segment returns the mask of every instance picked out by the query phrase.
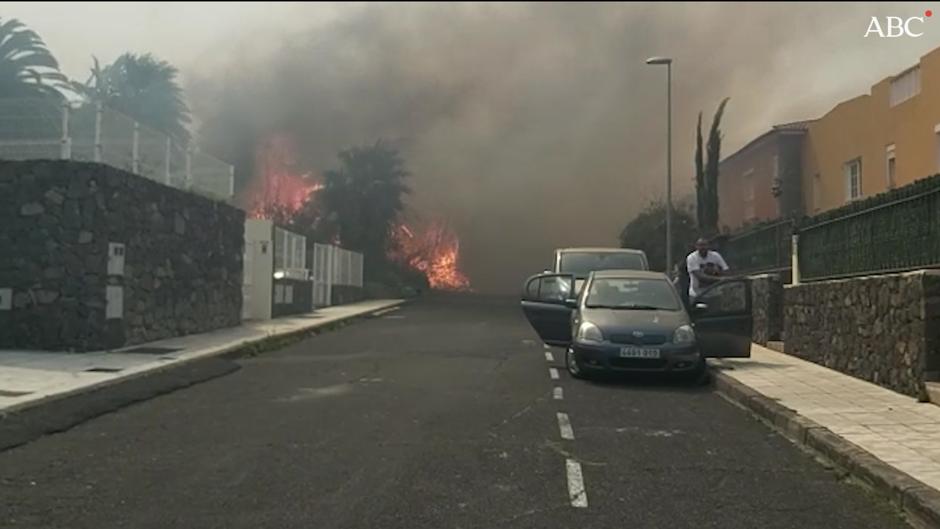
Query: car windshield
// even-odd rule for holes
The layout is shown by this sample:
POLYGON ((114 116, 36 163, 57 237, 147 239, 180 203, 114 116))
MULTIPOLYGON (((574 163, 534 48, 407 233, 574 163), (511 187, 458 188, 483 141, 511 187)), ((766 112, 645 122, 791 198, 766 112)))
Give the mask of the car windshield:
POLYGON ((606 308, 632 310, 662 310, 675 311, 680 309, 679 301, 671 285, 663 279, 598 278, 591 283, 585 302, 586 308, 606 308))
POLYGON ((578 275, 586 275, 593 271, 608 270, 646 270, 646 266, 642 254, 631 252, 565 252, 561 254, 559 272, 578 275))

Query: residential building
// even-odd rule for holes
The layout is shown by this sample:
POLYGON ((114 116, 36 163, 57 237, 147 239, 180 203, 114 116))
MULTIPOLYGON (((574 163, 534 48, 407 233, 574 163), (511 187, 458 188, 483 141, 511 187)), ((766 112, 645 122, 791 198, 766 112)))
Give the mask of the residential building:
POLYGON ((804 201, 810 214, 840 206, 850 201, 876 194, 940 172, 940 47, 921 57, 919 63, 872 86, 870 93, 842 102, 826 114, 810 124, 803 154, 804 201))
POLYGON ((775 126, 723 160, 719 167, 719 220, 722 227, 733 230, 752 223, 802 213, 802 156, 804 140, 809 122, 796 122, 775 126))
POLYGON ((723 160, 720 165, 719 192, 719 223, 724 228, 735 230, 749 223, 791 215, 813 214, 840 206, 853 200, 874 195, 940 172, 940 47, 921 57, 917 64, 872 86, 869 93, 842 102, 818 119, 775 126, 723 160))

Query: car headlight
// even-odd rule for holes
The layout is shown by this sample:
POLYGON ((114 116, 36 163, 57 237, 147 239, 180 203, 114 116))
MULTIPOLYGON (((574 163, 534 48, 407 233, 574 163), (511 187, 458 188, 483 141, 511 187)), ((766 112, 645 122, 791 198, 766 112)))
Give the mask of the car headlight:
POLYGON ((605 341, 602 333, 598 327, 592 323, 588 322, 582 322, 578 329, 576 337, 578 341, 583 342, 599 343, 605 341))
POLYGON ((682 325, 675 330, 673 338, 673 343, 678 344, 689 344, 694 343, 695 339, 694 331, 690 325, 682 325))

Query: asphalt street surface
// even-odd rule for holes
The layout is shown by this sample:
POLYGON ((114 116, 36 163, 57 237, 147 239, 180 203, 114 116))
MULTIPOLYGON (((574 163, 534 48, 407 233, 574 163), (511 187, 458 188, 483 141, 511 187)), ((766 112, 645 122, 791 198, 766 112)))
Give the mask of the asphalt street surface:
POLYGON ((238 360, 242 370, 119 410, 0 453, 0 528, 305 528, 411 529, 416 528, 762 528, 888 529, 908 527, 891 506, 835 474, 707 387, 692 387, 677 381, 642 379, 584 382, 571 379, 564 370, 560 351, 543 349, 513 300, 455 296, 423 299, 396 311, 257 356, 238 360))

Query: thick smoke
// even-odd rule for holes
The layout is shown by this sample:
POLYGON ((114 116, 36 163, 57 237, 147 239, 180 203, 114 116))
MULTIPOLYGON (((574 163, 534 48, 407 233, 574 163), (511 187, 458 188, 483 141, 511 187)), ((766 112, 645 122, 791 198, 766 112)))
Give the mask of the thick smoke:
MULTIPOLYGON (((317 171, 333 166, 338 149, 386 138, 401 146, 413 174, 410 205, 420 213, 446 218, 460 235, 463 266, 477 291, 516 292, 525 276, 548 267, 552 248, 570 245, 615 245, 620 228, 652 199, 662 197, 665 166, 665 68, 644 65, 646 56, 674 56, 674 187, 678 196, 690 194, 694 125, 697 112, 704 109, 707 123, 721 97, 731 96, 725 122, 725 155, 775 122, 800 119, 824 112, 839 98, 864 92, 870 83, 911 62, 938 41, 900 44, 867 41, 861 37, 871 15, 914 14, 918 6, 885 7, 870 4, 849 14, 839 5, 581 4, 385 4, 353 6, 328 24, 311 25, 310 30, 275 35, 246 33, 237 45, 227 42, 194 70, 187 71, 195 113, 203 117, 203 137, 218 153, 237 163, 242 173, 250 164, 253 141, 270 132, 285 132, 297 139, 303 161, 317 171)), ((297 6, 298 18, 317 9, 315 5, 297 6)))

